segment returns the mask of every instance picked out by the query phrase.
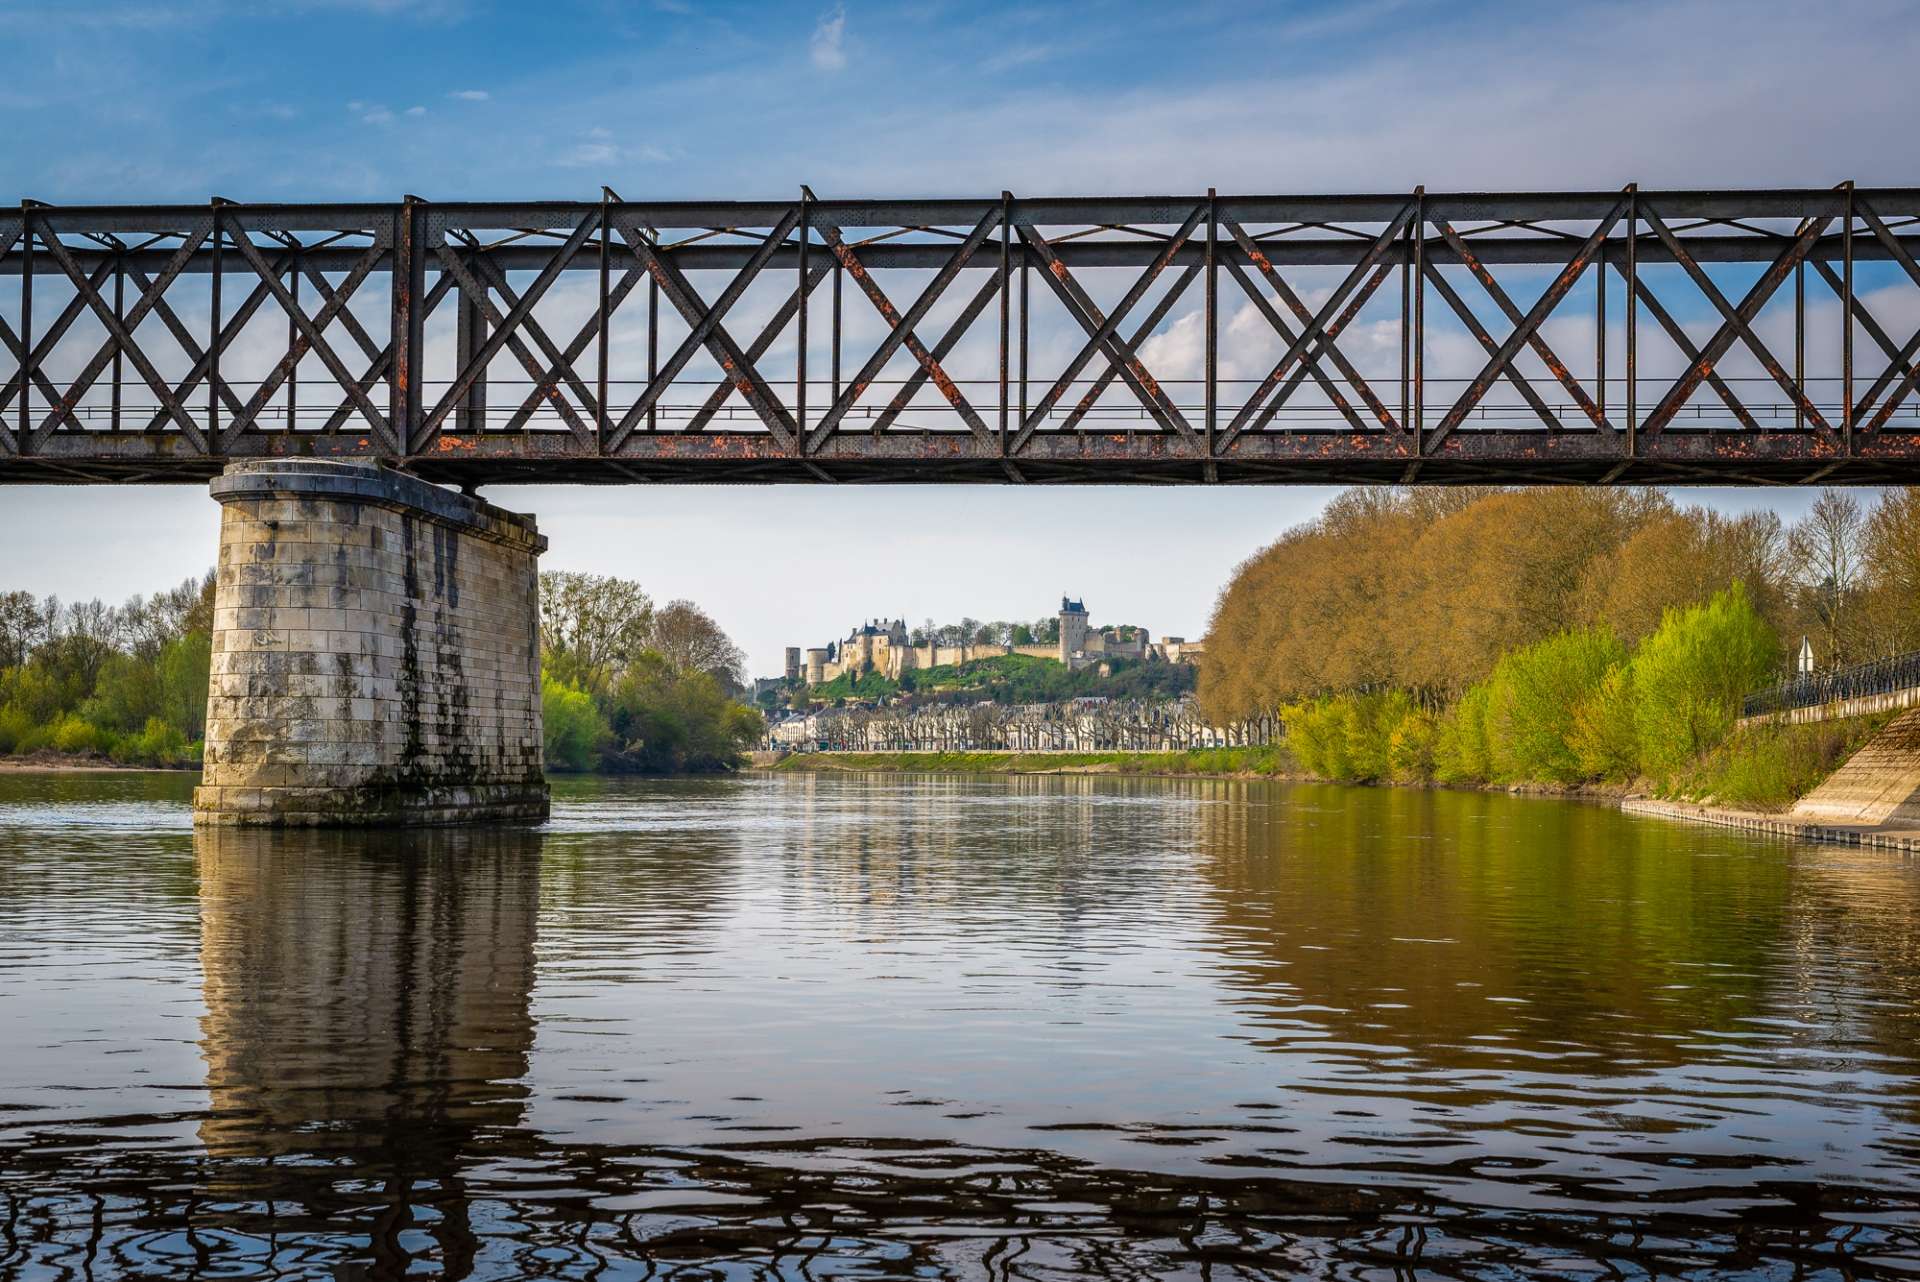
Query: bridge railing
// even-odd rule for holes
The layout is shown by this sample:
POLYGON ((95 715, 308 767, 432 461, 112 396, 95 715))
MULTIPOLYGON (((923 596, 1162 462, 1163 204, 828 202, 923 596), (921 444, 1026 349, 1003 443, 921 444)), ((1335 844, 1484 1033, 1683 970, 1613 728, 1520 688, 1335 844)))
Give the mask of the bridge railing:
POLYGON ((1799 675, 1769 688, 1749 694, 1744 701, 1741 715, 1749 717, 1783 712, 1853 699, 1893 693, 1920 687, 1920 650, 1828 671, 1799 675))

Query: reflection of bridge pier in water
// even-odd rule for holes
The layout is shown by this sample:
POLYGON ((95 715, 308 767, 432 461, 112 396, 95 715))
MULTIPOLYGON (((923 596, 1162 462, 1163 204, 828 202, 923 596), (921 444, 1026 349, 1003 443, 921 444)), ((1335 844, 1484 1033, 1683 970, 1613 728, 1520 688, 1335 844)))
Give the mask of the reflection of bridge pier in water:
POLYGON ((202 1044, 212 1105, 199 1131, 210 1163, 206 1192, 215 1202, 267 1203, 282 1231, 368 1237, 364 1251, 378 1274, 398 1274, 423 1250, 437 1254, 445 1277, 468 1273, 478 1246, 468 1215, 464 1173, 483 1134, 521 1123, 533 1029, 530 1007, 541 838, 528 830, 454 829, 381 835, 205 827, 194 835, 200 877, 205 1006, 202 1044))

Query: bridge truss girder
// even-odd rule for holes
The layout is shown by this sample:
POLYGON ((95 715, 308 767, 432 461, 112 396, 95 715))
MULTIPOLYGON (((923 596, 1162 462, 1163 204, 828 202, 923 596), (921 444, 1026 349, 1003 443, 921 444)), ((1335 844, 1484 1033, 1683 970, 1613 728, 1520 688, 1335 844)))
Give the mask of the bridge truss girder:
POLYGON ((376 457, 428 478, 454 482, 1600 483, 1920 481, 1920 330, 1899 292, 1920 287, 1920 190, 1822 190, 1040 199, 655 203, 439 204, 53 207, 26 202, 0 220, 0 483, 203 481, 235 458, 376 457))

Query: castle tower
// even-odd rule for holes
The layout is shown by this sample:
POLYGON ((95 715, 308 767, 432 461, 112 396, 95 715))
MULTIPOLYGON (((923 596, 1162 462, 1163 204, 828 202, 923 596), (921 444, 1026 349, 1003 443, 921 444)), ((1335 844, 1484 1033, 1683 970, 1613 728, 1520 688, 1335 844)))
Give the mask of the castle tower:
POLYGON ((794 681, 799 679, 802 673, 801 647, 786 647, 785 652, 784 674, 787 681, 794 681))
POLYGON ((1088 615, 1083 603, 1063 596, 1058 617, 1059 627, 1059 661, 1064 665, 1071 666, 1072 655, 1077 651, 1084 649, 1088 631, 1088 615))

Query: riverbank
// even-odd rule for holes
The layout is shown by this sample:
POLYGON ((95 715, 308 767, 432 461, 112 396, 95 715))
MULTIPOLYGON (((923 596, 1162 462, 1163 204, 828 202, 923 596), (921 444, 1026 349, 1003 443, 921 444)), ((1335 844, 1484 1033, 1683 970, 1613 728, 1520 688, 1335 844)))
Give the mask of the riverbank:
POLYGON ((802 753, 785 756, 767 768, 793 772, 891 772, 1002 774, 1116 774, 1154 776, 1200 776, 1308 781, 1312 779, 1281 746, 1201 749, 1177 752, 988 752, 802 753))
POLYGON ((0 756, 0 773, 159 773, 174 774, 186 772, 198 773, 199 765, 160 766, 121 764, 101 754, 89 753, 65 753, 43 748, 29 754, 12 754, 0 756))
POLYGON ((1800 820, 1781 813, 1762 812, 1645 797, 1627 797, 1620 802, 1622 813, 1766 833, 1801 841, 1880 848, 1911 854, 1920 853, 1920 829, 1887 827, 1882 825, 1841 825, 1800 820))

